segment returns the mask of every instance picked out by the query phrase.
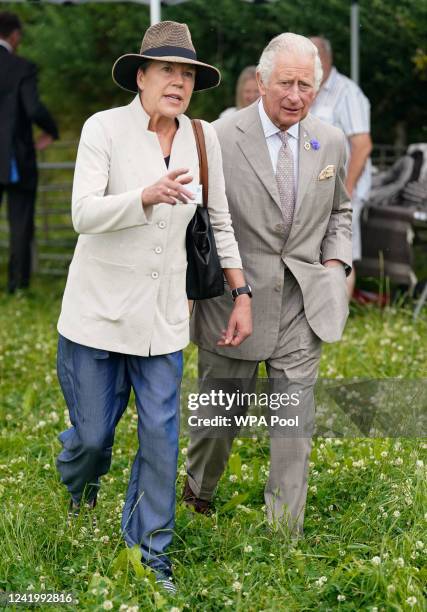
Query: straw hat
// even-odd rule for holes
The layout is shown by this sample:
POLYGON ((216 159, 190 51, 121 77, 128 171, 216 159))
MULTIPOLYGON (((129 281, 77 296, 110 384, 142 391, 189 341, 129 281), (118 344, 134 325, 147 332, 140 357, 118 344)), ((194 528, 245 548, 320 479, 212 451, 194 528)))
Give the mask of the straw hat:
POLYGON ((184 63, 196 66, 196 73, 194 91, 207 89, 215 87, 219 84, 221 77, 219 70, 212 66, 197 60, 197 56, 192 41, 188 25, 170 21, 163 21, 148 28, 143 38, 139 54, 126 54, 118 58, 112 67, 112 77, 115 83, 124 89, 136 93, 138 90, 136 82, 136 77, 138 69, 145 59, 184 63))

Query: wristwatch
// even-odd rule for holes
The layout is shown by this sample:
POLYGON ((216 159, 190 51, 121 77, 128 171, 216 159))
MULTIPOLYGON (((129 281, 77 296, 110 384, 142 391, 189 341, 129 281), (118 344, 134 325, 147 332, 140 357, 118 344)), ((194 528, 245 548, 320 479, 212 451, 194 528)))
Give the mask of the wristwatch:
POLYGON ((241 287, 235 288, 231 290, 231 294, 233 299, 233 301, 240 295, 247 294, 251 299, 252 297, 252 290, 251 286, 247 284, 247 285, 241 287))

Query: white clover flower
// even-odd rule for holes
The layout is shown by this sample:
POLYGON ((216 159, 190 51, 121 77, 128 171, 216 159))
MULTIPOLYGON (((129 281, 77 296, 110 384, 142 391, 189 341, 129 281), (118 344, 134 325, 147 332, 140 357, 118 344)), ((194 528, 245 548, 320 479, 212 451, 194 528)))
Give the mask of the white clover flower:
POLYGON ((234 483, 235 481, 236 483, 238 479, 237 475, 233 474, 232 473, 229 477, 229 481, 234 483))
POLYGON ((396 590, 396 588, 394 584, 391 584, 387 586, 387 591, 390 593, 394 593, 396 590))
POLYGON ((187 456, 188 450, 188 449, 189 448, 185 447, 181 449, 181 454, 185 456, 186 454, 187 456))
POLYGON ((399 518, 400 516, 400 511, 396 510, 393 513, 393 515, 395 518, 399 518))
POLYGON ((207 596, 209 594, 208 589, 204 588, 201 592, 202 597, 203 596, 207 596))
POLYGON ((424 547, 424 543, 422 541, 418 540, 419 541, 416 541, 415 545, 417 549, 422 550, 424 547))
POLYGON ((180 608, 173 606, 175 607, 170 608, 170 612, 181 612, 180 609, 180 608))
POLYGON ((238 581, 237 580, 233 583, 232 587, 233 591, 237 591, 235 592, 241 591, 242 587, 242 584, 238 581))
POLYGON ((113 604, 111 600, 105 600, 102 605, 102 608, 105 610, 109 610, 113 609, 113 604))
POLYGON ((107 535, 103 535, 102 537, 101 535, 100 541, 105 544, 109 542, 110 540, 109 536, 107 535))
POLYGON ((415 596, 411 596, 406 599, 406 603, 411 607, 415 606, 417 603, 417 598, 415 596))
POLYGON ((123 612, 128 611, 128 607, 127 604, 121 604, 119 610, 119 612, 123 612))
POLYGON ((377 566, 381 564, 381 557, 379 556, 374 556, 371 560, 371 562, 372 564, 377 566))
POLYGON ((316 485, 312 485, 311 487, 310 485, 310 492, 314 494, 317 494, 317 487, 316 485))
POLYGON ((400 557, 396 559, 395 558, 394 562, 396 566, 400 568, 404 567, 405 563, 403 558, 401 557, 400 557))
POLYGON ((314 582, 317 587, 323 587, 323 585, 327 582, 327 578, 326 576, 322 576, 314 582))
POLYGON ((43 467, 44 470, 48 470, 50 469, 50 465, 49 464, 45 464, 43 467))
POLYGON ((388 456, 388 452, 386 451, 382 451, 380 455, 382 456, 380 457, 386 458, 388 456))
POLYGON ((399 466, 403 464, 403 459, 401 457, 397 457, 394 461, 394 465, 399 466))
POLYGON ((337 600, 340 602, 344 601, 346 600, 346 596, 342 594, 340 594, 337 596, 337 600))
POLYGON ((253 549, 251 545, 246 545, 244 548, 244 552, 246 553, 250 553, 254 550, 253 549))
POLYGON ((424 467, 424 463, 423 460, 417 460, 416 462, 416 466, 417 468, 421 468, 424 467))
POLYGON ((54 423, 57 423, 59 421, 59 417, 57 413, 55 411, 51 411, 49 415, 50 420, 54 423))

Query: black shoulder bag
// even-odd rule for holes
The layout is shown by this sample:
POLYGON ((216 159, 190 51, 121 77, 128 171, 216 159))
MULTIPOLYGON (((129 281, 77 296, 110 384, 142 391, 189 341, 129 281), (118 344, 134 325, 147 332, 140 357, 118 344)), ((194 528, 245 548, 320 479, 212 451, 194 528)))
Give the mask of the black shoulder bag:
POLYGON ((203 206, 197 206, 196 211, 187 228, 186 237, 186 247, 188 264, 186 278, 186 291, 188 300, 199 300, 211 298, 223 295, 224 289, 223 271, 218 256, 212 227, 210 221, 208 210, 208 167, 205 140, 201 121, 194 119, 192 125, 197 146, 199 161, 200 179, 203 189, 203 206))

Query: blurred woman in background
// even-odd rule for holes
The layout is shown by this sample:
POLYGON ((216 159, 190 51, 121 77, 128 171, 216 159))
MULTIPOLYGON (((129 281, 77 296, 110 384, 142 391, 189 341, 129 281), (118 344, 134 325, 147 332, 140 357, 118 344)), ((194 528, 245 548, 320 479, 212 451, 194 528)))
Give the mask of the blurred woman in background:
POLYGON ((220 115, 220 118, 231 114, 239 110, 248 106, 257 100, 259 96, 259 92, 256 77, 256 66, 248 66, 243 69, 238 78, 236 86, 236 106, 225 109, 220 115))

